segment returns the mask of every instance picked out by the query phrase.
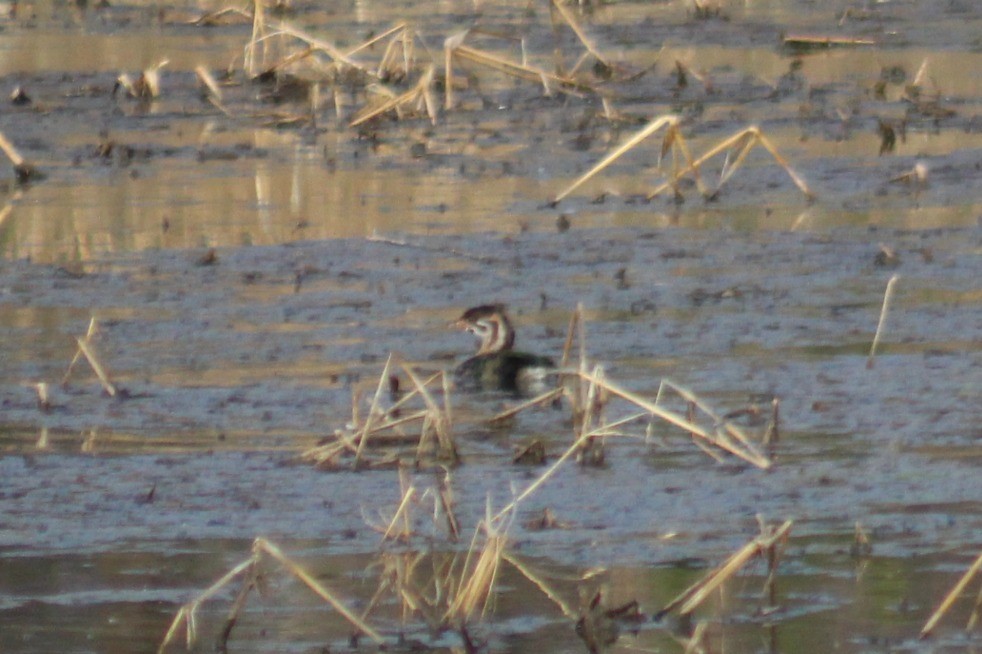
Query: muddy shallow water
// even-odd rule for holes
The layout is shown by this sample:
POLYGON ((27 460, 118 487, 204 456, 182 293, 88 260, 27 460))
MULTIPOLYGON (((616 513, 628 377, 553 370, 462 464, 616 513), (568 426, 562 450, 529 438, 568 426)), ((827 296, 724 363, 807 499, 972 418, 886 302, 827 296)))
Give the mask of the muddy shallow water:
MULTIPOLYGON (((559 356, 573 307, 584 305, 588 355, 618 384, 652 397, 665 377, 692 389, 721 413, 781 401, 780 438, 771 470, 706 457, 679 429, 655 422, 647 438, 610 438, 603 467, 568 465, 523 504, 510 531, 510 551, 550 584, 568 612, 507 563, 494 593, 496 610, 473 634, 492 652, 588 651, 574 630, 577 614, 597 587, 610 607, 636 598, 648 616, 758 533, 758 518, 796 521, 780 566, 775 598, 760 599, 767 568, 758 562, 700 610, 714 652, 924 651, 915 637, 933 608, 982 548, 982 272, 979 10, 972 2, 890 3, 832 10, 800 2, 732 3, 706 21, 674 3, 605 5, 580 19, 600 46, 628 66, 652 69, 636 81, 603 87, 623 121, 607 122, 597 97, 542 93, 542 87, 481 72, 435 125, 421 118, 350 130, 325 99, 315 125, 268 127, 270 114, 309 112, 309 102, 266 102, 267 89, 231 79, 223 113, 199 99, 193 67, 223 68, 240 56, 252 26, 191 27, 205 7, 120 4, 98 9, 23 3, 0 24, 0 80, 33 96, 31 105, 2 107, 0 128, 47 177, 29 187, 5 186, 0 231, 0 652, 155 651, 177 609, 246 557, 255 536, 269 537, 357 608, 368 606, 382 573, 418 554, 430 568, 461 552, 488 504, 499 510, 542 471, 512 463, 514 449, 539 439, 553 461, 572 443, 567 409, 539 408, 497 428, 486 420, 513 397, 454 394, 454 431, 462 460, 449 477, 465 544, 451 544, 421 505, 413 544, 381 547, 378 527, 400 502, 395 470, 323 471, 297 461, 297 455, 349 421, 353 388, 372 388, 390 351, 426 370, 449 368, 474 346, 469 336, 445 328, 465 307, 490 300, 508 303, 524 349, 559 356), (643 198, 659 178, 656 143, 645 145, 554 208, 546 202, 646 120, 673 110, 684 117, 682 129, 696 153, 755 122, 816 192, 809 203, 764 150, 755 150, 713 203, 683 184, 681 200, 643 198), (168 57, 159 99, 145 104, 112 93, 114 78, 168 57), (873 36, 880 45, 794 54, 777 45, 788 31, 873 36), (124 397, 109 398, 84 362, 60 382, 92 317, 99 325, 92 342, 124 397), (874 366, 865 365, 888 281, 900 275, 874 366), (891 152, 879 153, 881 121, 905 128, 891 152), (857 521, 872 537, 870 555, 850 552, 857 521), (919 163, 930 171, 925 185, 890 181, 919 163), (560 523, 543 531, 527 523, 549 508, 560 523), (680 82, 676 60, 712 82, 680 82), (923 103, 907 97, 921 64, 923 103), (37 406, 38 382, 50 384, 50 408, 37 406)), ((440 3, 357 5, 304 8, 284 18, 348 47, 399 19, 415 20, 428 46, 473 23, 521 32, 532 60, 548 67, 554 42, 546 8, 440 3)), ((350 626, 271 565, 262 599, 254 597, 230 638, 233 652, 348 650, 350 626)), ((457 633, 434 634, 390 598, 372 616, 394 648, 457 651, 466 645, 457 633)), ((672 619, 627 625, 610 651, 684 651, 672 619)), ((976 652, 980 633, 962 634, 974 591, 968 591, 939 629, 931 651, 976 652)), ((198 650, 210 650, 235 594, 233 586, 201 609, 198 650)), ((423 469, 408 475, 422 492, 444 482, 444 471, 423 469)), ((339 106, 348 120, 364 98, 350 92, 339 106)))

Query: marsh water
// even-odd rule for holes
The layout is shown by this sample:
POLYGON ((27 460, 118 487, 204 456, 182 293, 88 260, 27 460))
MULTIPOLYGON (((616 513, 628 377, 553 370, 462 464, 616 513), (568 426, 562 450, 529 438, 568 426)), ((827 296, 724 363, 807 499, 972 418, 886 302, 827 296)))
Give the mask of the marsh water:
MULTIPOLYGON (((355 391, 370 396, 390 352, 424 370, 448 369, 474 349, 470 336, 446 328, 468 305, 507 302, 523 349, 560 358, 571 313, 583 305, 587 356, 619 385, 652 399, 664 378, 690 389, 722 415, 747 411, 750 431, 761 432, 777 399, 781 425, 770 469, 708 456, 679 428, 655 421, 635 435, 607 438, 603 466, 565 465, 522 504, 508 532, 510 560, 499 571, 488 616, 471 622, 472 643, 455 630, 439 632, 391 595, 367 617, 394 650, 589 651, 574 625, 600 589, 607 607, 636 600, 644 616, 593 647, 609 651, 686 652, 684 624, 654 614, 769 525, 794 520, 771 593, 762 593, 768 566, 755 562, 693 614, 706 625, 706 652, 976 652, 981 632, 963 632, 980 582, 972 584, 926 642, 916 638, 929 615, 982 549, 982 124, 979 119, 982 10, 973 1, 827 3, 747 0, 699 15, 689 2, 583 4, 573 12, 595 47, 617 65, 588 91, 552 88, 462 64, 456 103, 436 116, 388 116, 360 129, 347 124, 382 84, 327 83, 316 66, 300 69, 301 98, 246 79, 241 70, 253 23, 230 14, 213 26, 194 23, 218 4, 20 2, 0 6, 0 130, 45 178, 2 188, 0 243, 0 652, 155 652, 177 611, 249 555, 255 538, 267 538, 360 612, 397 567, 443 570, 464 553, 481 518, 507 504, 544 470, 513 463, 515 451, 539 440, 551 464, 574 442, 568 405, 535 409, 495 427, 487 419, 517 399, 501 394, 451 395, 459 465, 407 468, 401 481, 419 488, 412 539, 394 544, 381 537, 404 492, 395 469, 324 470, 298 460, 299 453, 346 428, 355 391), (555 205, 550 199, 648 121, 667 112, 682 115, 681 132, 695 154, 754 124, 813 191, 810 201, 764 147, 753 149, 712 202, 686 181, 676 197, 645 197, 667 173, 657 135, 555 205), (63 377, 94 317, 93 345, 121 394, 109 398, 84 360, 63 377), (114 85, 163 60, 158 97, 133 100, 114 85), (463 535, 455 544, 430 516, 440 487, 450 487, 463 535), (841 47, 793 50, 781 45, 793 34, 853 38, 841 47), (196 66, 223 80, 221 108, 201 98, 196 66), (866 365, 889 281, 895 289, 872 366, 866 365), (547 508, 556 518, 543 529, 536 520, 547 508), (872 548, 855 546, 857 522, 872 548), (38 383, 48 384, 49 402, 39 405, 38 383), (6 100, 18 86, 31 101, 6 100)), ((274 18, 347 50, 405 20, 417 31, 415 57, 443 66, 443 40, 471 27, 474 46, 551 70, 557 47, 570 68, 584 48, 571 29, 552 26, 546 3, 297 3, 274 18)), ((249 598, 227 644, 231 652, 309 652, 379 649, 277 564, 266 562, 260 593, 249 598)), ((211 650, 239 590, 233 583, 199 608, 197 651, 211 650)), ((352 57, 369 66, 383 56, 381 43, 352 57)), ((702 172, 710 185, 724 164, 714 159, 702 172)), ((392 95, 412 86, 389 80, 392 95)))

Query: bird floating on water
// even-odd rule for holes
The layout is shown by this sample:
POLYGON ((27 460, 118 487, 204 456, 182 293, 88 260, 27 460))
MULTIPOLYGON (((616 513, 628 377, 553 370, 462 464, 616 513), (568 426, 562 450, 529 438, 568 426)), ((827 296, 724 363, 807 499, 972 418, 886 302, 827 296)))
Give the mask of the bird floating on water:
POLYGON ((545 388, 545 381, 555 370, 555 365, 549 357, 514 350, 515 330, 502 304, 486 304, 473 307, 465 311, 452 325, 473 333, 480 340, 477 353, 460 364, 455 371, 456 385, 466 390, 500 390, 526 395, 545 388))

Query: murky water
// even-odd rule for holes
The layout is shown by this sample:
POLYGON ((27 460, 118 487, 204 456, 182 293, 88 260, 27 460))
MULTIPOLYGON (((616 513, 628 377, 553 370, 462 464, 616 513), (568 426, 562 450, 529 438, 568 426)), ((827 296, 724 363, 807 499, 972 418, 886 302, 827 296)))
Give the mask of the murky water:
MULTIPOLYGON (((238 66, 252 27, 244 21, 208 28, 188 24, 216 6, 123 4, 82 10, 59 3, 20 4, 0 24, 0 78, 8 92, 20 84, 34 102, 0 110, 0 129, 48 178, 29 187, 5 186, 0 228, 0 652, 155 651, 177 609, 247 556, 253 537, 268 537, 359 610, 367 606, 385 571, 418 554, 420 569, 438 569, 462 554, 420 504, 412 546, 381 546, 378 530, 400 501, 395 471, 325 472, 296 461, 296 455, 349 420, 352 389, 370 388, 392 350, 425 369, 448 368, 474 345, 445 326, 467 306, 493 300, 509 303, 523 349, 558 356, 576 303, 586 308, 588 353, 615 382, 651 397, 664 377, 694 390, 722 413, 781 399, 781 439, 770 471, 712 461, 675 428, 656 422, 647 438, 610 438, 603 468, 567 466, 524 503, 509 533, 511 550, 551 591, 504 563, 491 617, 472 632, 488 651, 587 651, 573 624, 598 587, 608 607, 636 599, 647 619, 623 626, 611 651, 685 651, 677 624, 649 616, 758 533, 758 513, 771 522, 795 519, 773 598, 760 599, 767 566, 758 562, 695 614, 709 623, 709 648, 734 652, 924 651, 915 636, 944 594, 982 549, 982 387, 982 275, 979 8, 969 1, 834 7, 785 1, 724 4, 722 18, 695 20, 689 3, 616 3, 579 17, 600 48, 625 66, 653 68, 638 81, 604 86, 609 106, 627 120, 608 122, 596 97, 542 96, 542 87, 476 69, 454 108, 437 119, 383 122, 361 132, 345 126, 364 98, 342 93, 340 120, 324 87, 315 125, 269 127, 271 115, 309 113, 309 102, 263 102, 265 88, 241 82, 225 88, 226 115, 199 99, 193 68, 238 66), (683 186, 684 201, 642 198, 659 181, 657 136, 553 208, 546 202, 648 118, 678 111, 691 149, 698 153, 750 124, 758 124, 818 196, 809 203, 763 149, 754 150, 714 203, 683 186), (784 32, 874 37, 881 45, 806 53, 792 74, 793 55, 778 47, 784 32), (167 59, 160 98, 146 105, 111 93, 115 77, 167 59), (59 384, 93 316, 100 326, 93 343, 125 397, 111 400, 84 362, 59 384), (865 366, 888 280, 900 274, 875 367, 865 366), (879 120, 905 127, 892 152, 880 154, 879 120), (850 553, 857 520, 872 536, 870 556, 850 553), (890 182, 920 162, 930 171, 926 184, 890 182), (539 530, 526 523, 548 508, 559 528, 539 530), (904 98, 923 64, 920 88, 935 104, 904 98), (50 384, 51 408, 39 409, 35 383, 50 384), (676 60, 691 72, 680 85, 676 60)), ((553 461, 572 443, 567 410, 542 408, 495 429, 485 421, 511 397, 455 395, 455 433, 463 460, 450 479, 466 543, 489 503, 499 510, 542 471, 512 464, 514 449, 539 439, 553 461)), ((474 24, 522 34, 530 60, 549 69, 554 44, 546 5, 449 3, 301 6, 283 19, 348 48, 399 20, 412 20, 439 63, 444 37, 474 24)), ((231 637, 233 651, 305 652, 348 649, 350 626, 281 570, 269 564, 263 597, 253 597, 231 637)), ((436 634, 389 596, 368 620, 400 647, 457 652, 466 645, 457 633, 436 634)), ((971 589, 940 626, 931 651, 975 652, 980 634, 962 635, 975 591, 971 589)), ((237 591, 232 585, 201 609, 198 650, 210 650, 237 591)), ((444 474, 423 469, 409 475, 421 492, 438 486, 444 474)), ((478 41, 517 59, 519 46, 478 41)), ((562 45, 571 59, 576 37, 563 31, 562 45)))

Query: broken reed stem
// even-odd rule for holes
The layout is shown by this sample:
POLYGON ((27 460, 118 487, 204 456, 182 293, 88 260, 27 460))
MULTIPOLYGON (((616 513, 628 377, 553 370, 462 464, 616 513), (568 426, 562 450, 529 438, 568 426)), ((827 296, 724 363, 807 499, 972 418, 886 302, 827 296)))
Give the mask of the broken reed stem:
POLYGON ((979 589, 972 612, 966 626, 965 631, 969 632, 973 630, 979 618, 980 612, 982 612, 982 585, 980 585, 979 589))
POLYGON ((874 364, 874 357, 880 340, 887 316, 895 285, 900 275, 893 275, 888 282, 885 291, 879 319, 874 337, 867 360, 866 365, 866 369, 872 369, 874 364))
POLYGON ((578 303, 576 308, 571 317, 570 320, 564 345, 560 364, 560 368, 565 368, 568 364, 574 340, 578 327, 582 320, 582 303, 578 303))
MULTIPOLYGON (((408 524, 408 507, 410 502, 414 497, 416 492, 415 487, 411 486, 403 493, 401 502, 382 537, 382 542, 388 540, 391 533, 397 528, 396 525, 400 518, 404 518, 408 524)), ((410 534, 407 524, 404 524, 401 537, 407 539, 410 534)))
POLYGON ((452 56, 491 68, 508 75, 529 81, 542 84, 546 93, 550 92, 549 83, 565 87, 568 94, 579 95, 568 89, 575 88, 584 88, 583 84, 577 83, 574 79, 557 76, 535 67, 510 61, 502 57, 463 45, 458 45, 452 52, 452 56))
POLYGON ((529 408, 550 403, 563 395, 564 389, 560 387, 549 390, 535 397, 503 411, 490 418, 488 422, 492 424, 506 420, 529 408))
POLYGON ((25 165, 25 160, 16 148, 6 137, 1 131, 0 134, 0 148, 16 168, 20 168, 25 165))
POLYGON ((584 183, 606 168, 628 151, 634 148, 641 142, 660 129, 666 126, 676 126, 679 122, 679 117, 673 114, 666 114, 655 119, 646 126, 632 136, 625 142, 605 157, 601 161, 558 194, 552 199, 552 204, 557 204, 584 183))
POLYGON ((602 54, 601 54, 592 41, 585 33, 565 6, 561 0, 551 0, 551 4, 574 33, 589 53, 605 66, 609 68, 611 67, 610 61, 602 54))
POLYGON ((491 523, 497 523, 505 517, 511 512, 525 499, 533 493, 547 481, 562 465, 567 460, 575 455, 589 439, 596 435, 592 432, 585 432, 577 438, 575 442, 538 478, 528 486, 506 506, 491 518, 491 523))
POLYGON ((694 160, 690 160, 688 165, 682 169, 673 173, 670 179, 657 187, 647 195, 647 199, 652 199, 669 188, 674 188, 680 179, 691 172, 698 176, 698 170, 705 162, 739 144, 747 137, 751 140, 743 146, 737 161, 724 167, 724 175, 714 191, 709 193, 703 192, 706 197, 713 197, 720 191, 724 182, 733 174, 754 145, 761 144, 784 170, 807 198, 814 199, 814 195, 802 177, 795 171, 791 167, 786 160, 763 134, 758 126, 750 126, 727 138, 694 160))
MULTIPOLYGON (((264 0, 253 0, 252 4, 253 8, 253 17, 252 34, 251 39, 246 46, 243 61, 243 65, 246 72, 250 78, 255 77, 258 73, 261 67, 257 62, 257 55, 256 50, 260 43, 265 39, 266 31, 266 26, 264 4, 264 0)), ((265 65, 265 45, 262 64, 265 65)))
POLYGON ((374 73, 365 66, 352 59, 333 44, 327 41, 314 37, 307 33, 284 23, 277 23, 271 26, 276 35, 286 35, 305 42, 314 49, 321 51, 328 55, 336 63, 342 63, 360 71, 370 76, 375 77, 374 73))
MULTIPOLYGON (((425 383, 420 379, 411 366, 403 364, 402 367, 418 390, 427 407, 427 414, 424 420, 424 428, 421 437, 421 443, 426 434, 425 421, 429 420, 437 438, 440 451, 456 461, 458 456, 451 432, 452 426, 448 410, 445 414, 427 389, 425 383)), ((447 398, 449 383, 444 374, 443 387, 447 398)), ((445 402, 445 408, 450 405, 445 402)))
MULTIPOLYGON (((61 381, 63 386, 67 383, 74 368, 78 361, 82 358, 83 354, 82 350, 78 347, 61 381)), ((90 339, 97 331, 97 322, 94 316, 90 318, 90 322, 84 337, 86 339, 90 339)))
POLYGON ((706 638, 707 631, 709 624, 706 620, 702 620, 694 628, 691 635, 685 643, 685 649, 683 654, 696 654, 709 650, 704 642, 706 638))
POLYGON ((110 380, 105 370, 99 361, 94 351, 88 341, 88 337, 76 337, 76 341, 79 349, 83 354, 96 374, 106 393, 111 397, 117 396, 117 389, 110 380))
POLYGON ((460 526, 454 511, 454 505, 453 492, 451 484, 451 475, 449 470, 445 470, 444 480, 438 485, 437 495, 439 499, 440 505, 446 519, 448 531, 451 541, 455 543, 459 541, 460 537, 460 526))
POLYGON ((793 520, 787 520, 770 534, 758 536, 738 550, 720 566, 710 572, 666 605, 656 614, 655 618, 659 619, 668 613, 679 607, 681 616, 689 614, 703 602, 711 594, 743 567, 750 560, 786 537, 793 524, 793 520))
POLYGON ((376 35, 345 53, 345 57, 349 58, 354 55, 363 50, 369 48, 380 41, 408 28, 407 23, 402 22, 377 35, 376 35))
POLYGON ((779 165, 782 167, 802 193, 810 200, 816 198, 815 194, 811 191, 804 179, 792 168, 786 159, 782 156, 771 142, 759 129, 755 128, 756 138, 768 151, 779 165))
POLYGON ((507 540, 507 526, 500 531, 493 528, 487 519, 483 524, 487 533, 484 547, 471 568, 470 564, 477 541, 477 536, 481 529, 481 525, 477 526, 457 587, 457 594, 449 604, 444 616, 444 622, 456 621, 461 626, 467 623, 479 605, 483 602, 482 615, 486 612, 507 540))
POLYGON ((825 47, 838 46, 846 46, 877 45, 875 40, 862 38, 819 35, 800 35, 792 34, 784 37, 783 44, 787 46, 821 46, 825 47))
POLYGON ((186 641, 189 650, 196 639, 196 629, 195 616, 198 606, 216 594, 234 578, 256 563, 256 558, 254 554, 238 564, 191 601, 182 606, 175 617, 158 650, 158 654, 161 654, 176 635, 182 623, 186 626, 186 641))
POLYGON ((294 576, 303 583, 319 597, 327 602, 353 626, 379 644, 385 642, 381 635, 360 618, 353 613, 325 587, 321 584, 271 542, 263 538, 257 538, 254 544, 254 551, 262 551, 269 555, 280 563, 294 576))
POLYGON ((544 581, 535 574, 523 563, 507 552, 502 552, 502 559, 510 564, 531 582, 549 599, 561 610, 566 618, 574 620, 580 617, 579 612, 575 610, 553 589, 544 581))
MULTIPOLYGON (((982 568, 982 554, 981 552, 974 562, 946 596, 938 608, 931 616, 920 632, 920 638, 923 639, 929 636, 939 621, 954 603, 974 577, 982 568)), ((970 625, 974 625, 974 620, 970 620, 970 625)), ((976 616, 973 611, 973 618, 976 616)), ((979 592, 982 593, 982 587, 979 592)))
POLYGON ((359 431, 360 435, 355 456, 354 467, 357 468, 360 464, 362 455, 368 439, 370 430, 376 418, 383 391, 387 384, 390 370, 393 358, 393 354, 390 353, 379 379, 377 388, 363 426, 359 431))
POLYGON ((712 434, 698 425, 692 423, 683 416, 663 408, 634 393, 620 387, 607 380, 597 380, 608 392, 630 402, 647 411, 653 415, 694 434, 704 439, 713 445, 763 469, 768 469, 772 464, 770 460, 749 443, 743 443, 743 447, 737 447, 734 443, 722 438, 720 433, 712 434))
POLYGON ((250 592, 256 587, 257 581, 257 564, 249 567, 247 575, 243 580, 242 585, 231 606, 224 626, 218 639, 216 649, 219 651, 227 651, 227 644, 233 629, 238 620, 239 614, 244 606, 250 592))
POLYGON ((406 92, 357 117, 349 123, 349 127, 356 127, 376 117, 405 104, 413 103, 422 98, 426 101, 427 111, 432 123, 436 122, 436 113, 431 107, 432 101, 426 98, 433 81, 434 75, 434 68, 430 65, 413 88, 406 92))

